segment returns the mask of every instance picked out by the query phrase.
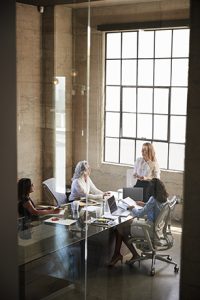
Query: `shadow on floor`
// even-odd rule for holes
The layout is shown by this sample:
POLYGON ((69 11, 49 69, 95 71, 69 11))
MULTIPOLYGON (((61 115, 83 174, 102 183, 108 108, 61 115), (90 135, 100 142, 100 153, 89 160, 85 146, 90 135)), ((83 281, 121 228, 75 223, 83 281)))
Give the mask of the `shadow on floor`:
MULTIPOLYGON (((156 261, 156 273, 154 277, 150 276, 150 261, 145 261, 140 264, 136 263, 133 267, 130 267, 124 263, 122 265, 120 262, 112 268, 107 268, 106 266, 99 268, 87 275, 87 279, 80 282, 74 288, 54 298, 50 298, 48 299, 61 300, 65 299, 76 300, 151 300, 179 300, 179 274, 174 273, 174 267, 163 262, 156 261)), ((167 251, 180 266, 180 254, 181 232, 180 226, 177 227, 173 224, 175 243, 172 249, 167 251)), ((124 261, 130 258, 130 253, 124 257, 124 261)))

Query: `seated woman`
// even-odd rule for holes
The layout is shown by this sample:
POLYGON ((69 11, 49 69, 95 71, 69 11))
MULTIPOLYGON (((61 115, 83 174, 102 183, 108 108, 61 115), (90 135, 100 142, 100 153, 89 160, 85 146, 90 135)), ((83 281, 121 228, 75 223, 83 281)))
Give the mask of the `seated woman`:
POLYGON ((90 177, 90 173, 91 171, 88 162, 84 160, 85 161, 79 161, 76 166, 74 174, 72 179, 71 192, 71 193, 69 197, 69 201, 71 201, 79 199, 82 197, 84 197, 88 196, 89 199, 99 200, 104 198, 105 196, 111 194, 108 192, 104 192, 96 188, 90 177))
POLYGON ((18 211, 19 217, 24 217, 24 224, 28 221, 34 220, 36 217, 40 215, 53 214, 59 213, 60 209, 59 208, 51 209, 53 208, 47 209, 38 209, 36 208, 34 203, 30 197, 30 193, 34 192, 34 187, 32 183, 31 184, 31 179, 27 178, 21 178, 18 182, 18 211))
POLYGON ((149 190, 148 188, 150 180, 154 178, 160 178, 160 169, 157 161, 153 144, 147 142, 143 144, 141 152, 142 152, 142 157, 137 158, 137 159, 134 166, 134 173, 133 175, 137 180, 135 187, 142 187, 143 189, 143 201, 146 202, 148 201, 149 197, 150 196, 148 192, 149 190))
MULTIPOLYGON (((137 201, 138 206, 139 205, 143 207, 141 209, 137 209, 133 206, 128 207, 132 212, 134 217, 142 217, 147 216, 147 223, 151 226, 150 231, 150 235, 153 235, 154 225, 156 219, 164 204, 167 200, 168 194, 163 183, 159 179, 155 178, 150 181, 151 192, 151 196, 146 204, 141 201, 137 201)), ((128 247, 132 254, 132 259, 128 262, 133 262, 139 255, 136 250, 133 244, 129 244, 128 241, 130 236, 144 236, 143 231, 140 227, 130 226, 135 222, 134 218, 129 224, 122 224, 116 231, 116 241, 114 253, 109 266, 113 266, 120 260, 122 263, 123 257, 120 252, 120 249, 123 241, 127 247, 128 247)))

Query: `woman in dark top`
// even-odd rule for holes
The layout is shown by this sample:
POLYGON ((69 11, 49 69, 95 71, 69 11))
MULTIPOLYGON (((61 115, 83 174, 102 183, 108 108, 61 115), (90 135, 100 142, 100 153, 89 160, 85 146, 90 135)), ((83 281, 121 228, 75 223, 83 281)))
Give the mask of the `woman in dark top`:
POLYGON ((24 222, 32 220, 36 218, 40 215, 53 214, 59 213, 60 209, 58 208, 52 209, 38 209, 36 208, 34 203, 30 197, 30 193, 34 192, 34 187, 29 178, 21 178, 18 182, 18 209, 19 217, 24 217, 24 222))

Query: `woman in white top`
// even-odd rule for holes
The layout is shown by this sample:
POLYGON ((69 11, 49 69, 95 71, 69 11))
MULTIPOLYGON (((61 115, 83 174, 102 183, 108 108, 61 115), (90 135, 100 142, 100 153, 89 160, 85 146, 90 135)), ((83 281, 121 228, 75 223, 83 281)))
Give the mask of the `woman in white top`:
POLYGON ((72 180, 71 193, 69 197, 69 201, 72 201, 84 197, 88 196, 89 199, 99 200, 104 198, 104 196, 109 195, 109 192, 104 192, 96 188, 96 187, 90 178, 90 173, 91 171, 88 162, 84 160, 85 161, 79 161, 76 166, 74 174, 72 180))
POLYGON ((155 155, 155 151, 153 145, 147 142, 143 144, 142 149, 142 157, 139 157, 136 161, 134 167, 134 173, 133 175, 137 180, 135 187, 143 187, 143 201, 146 202, 148 201, 149 197, 150 196, 148 191, 149 183, 151 179, 156 178, 160 179, 160 169, 155 155))

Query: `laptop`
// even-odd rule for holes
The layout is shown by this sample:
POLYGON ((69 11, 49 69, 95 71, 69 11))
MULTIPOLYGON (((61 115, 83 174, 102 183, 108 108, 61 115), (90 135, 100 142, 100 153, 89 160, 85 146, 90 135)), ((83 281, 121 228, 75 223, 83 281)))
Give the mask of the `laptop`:
POLYGON ((143 188, 141 187, 124 187, 123 190, 123 199, 127 198, 128 197, 129 197, 134 200, 136 201, 140 200, 141 202, 143 199, 143 188))
POLYGON ((110 211, 111 215, 116 216, 125 216, 123 217, 130 215, 130 211, 124 209, 117 206, 115 199, 114 195, 113 197, 112 195, 111 197, 107 199, 108 206, 110 211))

